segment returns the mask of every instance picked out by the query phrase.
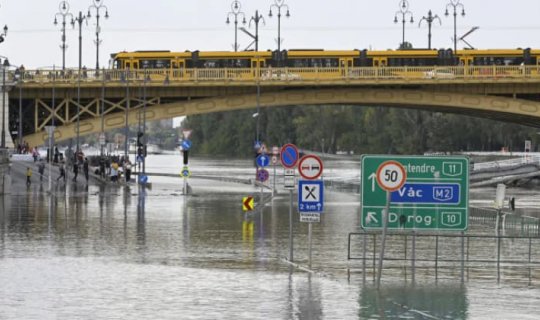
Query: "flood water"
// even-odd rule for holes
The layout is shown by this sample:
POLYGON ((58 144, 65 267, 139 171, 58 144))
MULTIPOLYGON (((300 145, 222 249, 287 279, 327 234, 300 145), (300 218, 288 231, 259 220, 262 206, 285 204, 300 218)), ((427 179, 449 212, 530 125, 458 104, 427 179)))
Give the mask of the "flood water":
MULTIPOLYGON (((242 211, 242 197, 253 196, 258 204, 261 190, 250 185, 213 180, 189 179, 194 195, 182 196, 182 179, 151 176, 152 189, 142 192, 135 185, 124 187, 92 183, 87 187, 55 186, 51 198, 46 185, 33 184, 28 191, 15 179, 12 195, 0 199, 0 319, 387 319, 538 319, 540 314, 540 268, 513 267, 503 270, 499 282, 494 264, 468 269, 465 281, 461 284, 458 268, 442 269, 435 280, 433 267, 418 268, 414 285, 407 264, 385 270, 381 290, 376 290, 371 273, 363 277, 360 261, 347 260, 347 241, 349 232, 360 232, 359 195, 353 190, 345 191, 325 190, 325 209, 321 223, 313 225, 313 272, 307 272, 308 256, 307 245, 308 225, 299 221, 298 213, 294 213, 294 266, 284 261, 289 253, 289 194, 283 190, 270 200, 270 193, 265 191, 266 204, 262 210, 247 214, 242 211)), ((191 174, 249 178, 255 175, 251 160, 190 159, 191 174)), ((325 179, 343 180, 359 178, 360 161, 326 160, 325 179)), ((147 171, 179 173, 182 166, 180 155, 149 156, 147 171)), ((540 190, 515 189, 508 192, 518 195, 518 205, 532 214, 540 209, 540 190)), ((484 205, 493 201, 495 190, 486 188, 471 192, 471 205, 484 205)), ((487 234, 492 231, 480 225, 470 225, 469 234, 487 234)), ((484 250, 482 244, 476 243, 476 251, 484 250)), ((509 250, 520 251, 519 243, 509 250)))

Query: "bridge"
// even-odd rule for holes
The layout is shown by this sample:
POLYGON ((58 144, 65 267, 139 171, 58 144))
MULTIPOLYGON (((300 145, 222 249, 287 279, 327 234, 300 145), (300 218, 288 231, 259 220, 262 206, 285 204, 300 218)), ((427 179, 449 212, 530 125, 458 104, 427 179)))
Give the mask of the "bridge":
POLYGON ((65 140, 77 136, 77 119, 79 119, 79 135, 93 134, 138 123, 143 116, 148 121, 198 114, 253 108, 259 103, 261 107, 324 104, 349 104, 363 106, 390 106, 459 113, 540 127, 540 66, 492 66, 404 67, 292 68, 171 69, 91 70, 59 70, 45 69, 6 73, 5 95, 10 107, 3 109, 10 124, 6 126, 6 145, 12 146, 10 133, 22 131, 22 138, 32 146, 41 145, 48 139, 44 126, 55 124, 55 141, 65 140), (257 98, 257 87, 261 89, 257 98))

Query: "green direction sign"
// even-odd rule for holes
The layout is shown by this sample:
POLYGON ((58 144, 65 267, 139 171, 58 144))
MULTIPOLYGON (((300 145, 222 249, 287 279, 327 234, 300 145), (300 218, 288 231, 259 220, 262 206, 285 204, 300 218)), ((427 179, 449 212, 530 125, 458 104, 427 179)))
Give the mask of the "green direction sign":
POLYGON ((467 157, 451 156, 444 157, 426 156, 389 156, 367 155, 362 157, 362 188, 361 195, 362 213, 361 226, 365 229, 378 229, 383 227, 382 213, 386 205, 386 191, 379 186, 376 177, 377 170, 382 163, 391 160, 396 161, 403 165, 407 174, 405 184, 399 189, 391 193, 391 201, 388 219, 388 229, 411 229, 434 230, 463 231, 468 228, 468 206, 469 192, 468 188, 469 176, 469 161, 467 157))

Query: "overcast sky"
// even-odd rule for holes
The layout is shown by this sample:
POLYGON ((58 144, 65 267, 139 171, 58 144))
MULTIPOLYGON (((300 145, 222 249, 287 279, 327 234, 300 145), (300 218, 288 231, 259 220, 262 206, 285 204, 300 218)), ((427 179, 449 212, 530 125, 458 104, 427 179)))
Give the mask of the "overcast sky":
MULTIPOLYGON (((110 19, 101 21, 103 43, 100 49, 100 64, 108 63, 111 53, 127 50, 231 50, 234 42, 234 24, 225 24, 227 14, 231 9, 231 0, 101 0, 109 9, 110 19)), ((395 0, 333 0, 329 1, 311 0, 284 0, 289 5, 291 17, 282 19, 283 48, 360 49, 364 48, 381 49, 396 48, 401 41, 401 23, 393 24, 394 17, 400 2, 395 0)), ((7 24, 9 29, 5 42, 0 44, 0 55, 7 56, 12 64, 23 64, 28 68, 42 67, 55 65, 60 66, 62 62, 60 25, 53 25, 55 15, 59 10, 59 0, 0 0, 0 25, 7 24)), ((465 7, 466 17, 458 16, 458 37, 474 26, 481 27, 466 39, 477 48, 510 48, 525 47, 540 48, 540 0, 493 1, 461 0, 465 7)), ((441 17, 442 27, 436 23, 433 27, 433 48, 452 48, 453 18, 443 16, 448 0, 410 0, 410 7, 416 22, 406 24, 406 40, 412 42, 415 47, 427 47, 427 24, 418 27, 418 22, 430 9, 441 17)), ((275 0, 242 0, 241 4, 248 20, 258 8, 264 15, 266 23, 260 30, 260 50, 276 49, 277 17, 268 18, 268 9, 275 0)), ((83 26, 83 64, 91 68, 95 66, 95 17, 83 26)), ((66 58, 68 67, 76 67, 78 63, 78 30, 69 26, 67 34, 68 47, 66 58)), ((93 0, 69 0, 72 14, 86 13, 93 0)), ((252 41, 239 31, 239 43, 243 49, 252 41)))

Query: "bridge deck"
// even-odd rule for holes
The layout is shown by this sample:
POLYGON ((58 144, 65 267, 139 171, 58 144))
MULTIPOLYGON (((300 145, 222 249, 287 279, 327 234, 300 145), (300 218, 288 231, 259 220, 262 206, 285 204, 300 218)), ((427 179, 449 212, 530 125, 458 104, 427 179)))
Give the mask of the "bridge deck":
POLYGON ((259 84, 263 86, 299 86, 313 84, 321 85, 398 84, 439 84, 443 83, 456 84, 495 83, 540 83, 540 66, 474 66, 432 67, 362 67, 340 68, 270 68, 252 69, 248 68, 202 69, 147 69, 125 70, 84 70, 79 74, 78 70, 28 70, 21 73, 9 73, 8 82, 28 88, 34 87, 67 86, 72 87, 80 82, 82 87, 122 87, 129 83, 145 83, 149 86, 242 86, 259 84))

